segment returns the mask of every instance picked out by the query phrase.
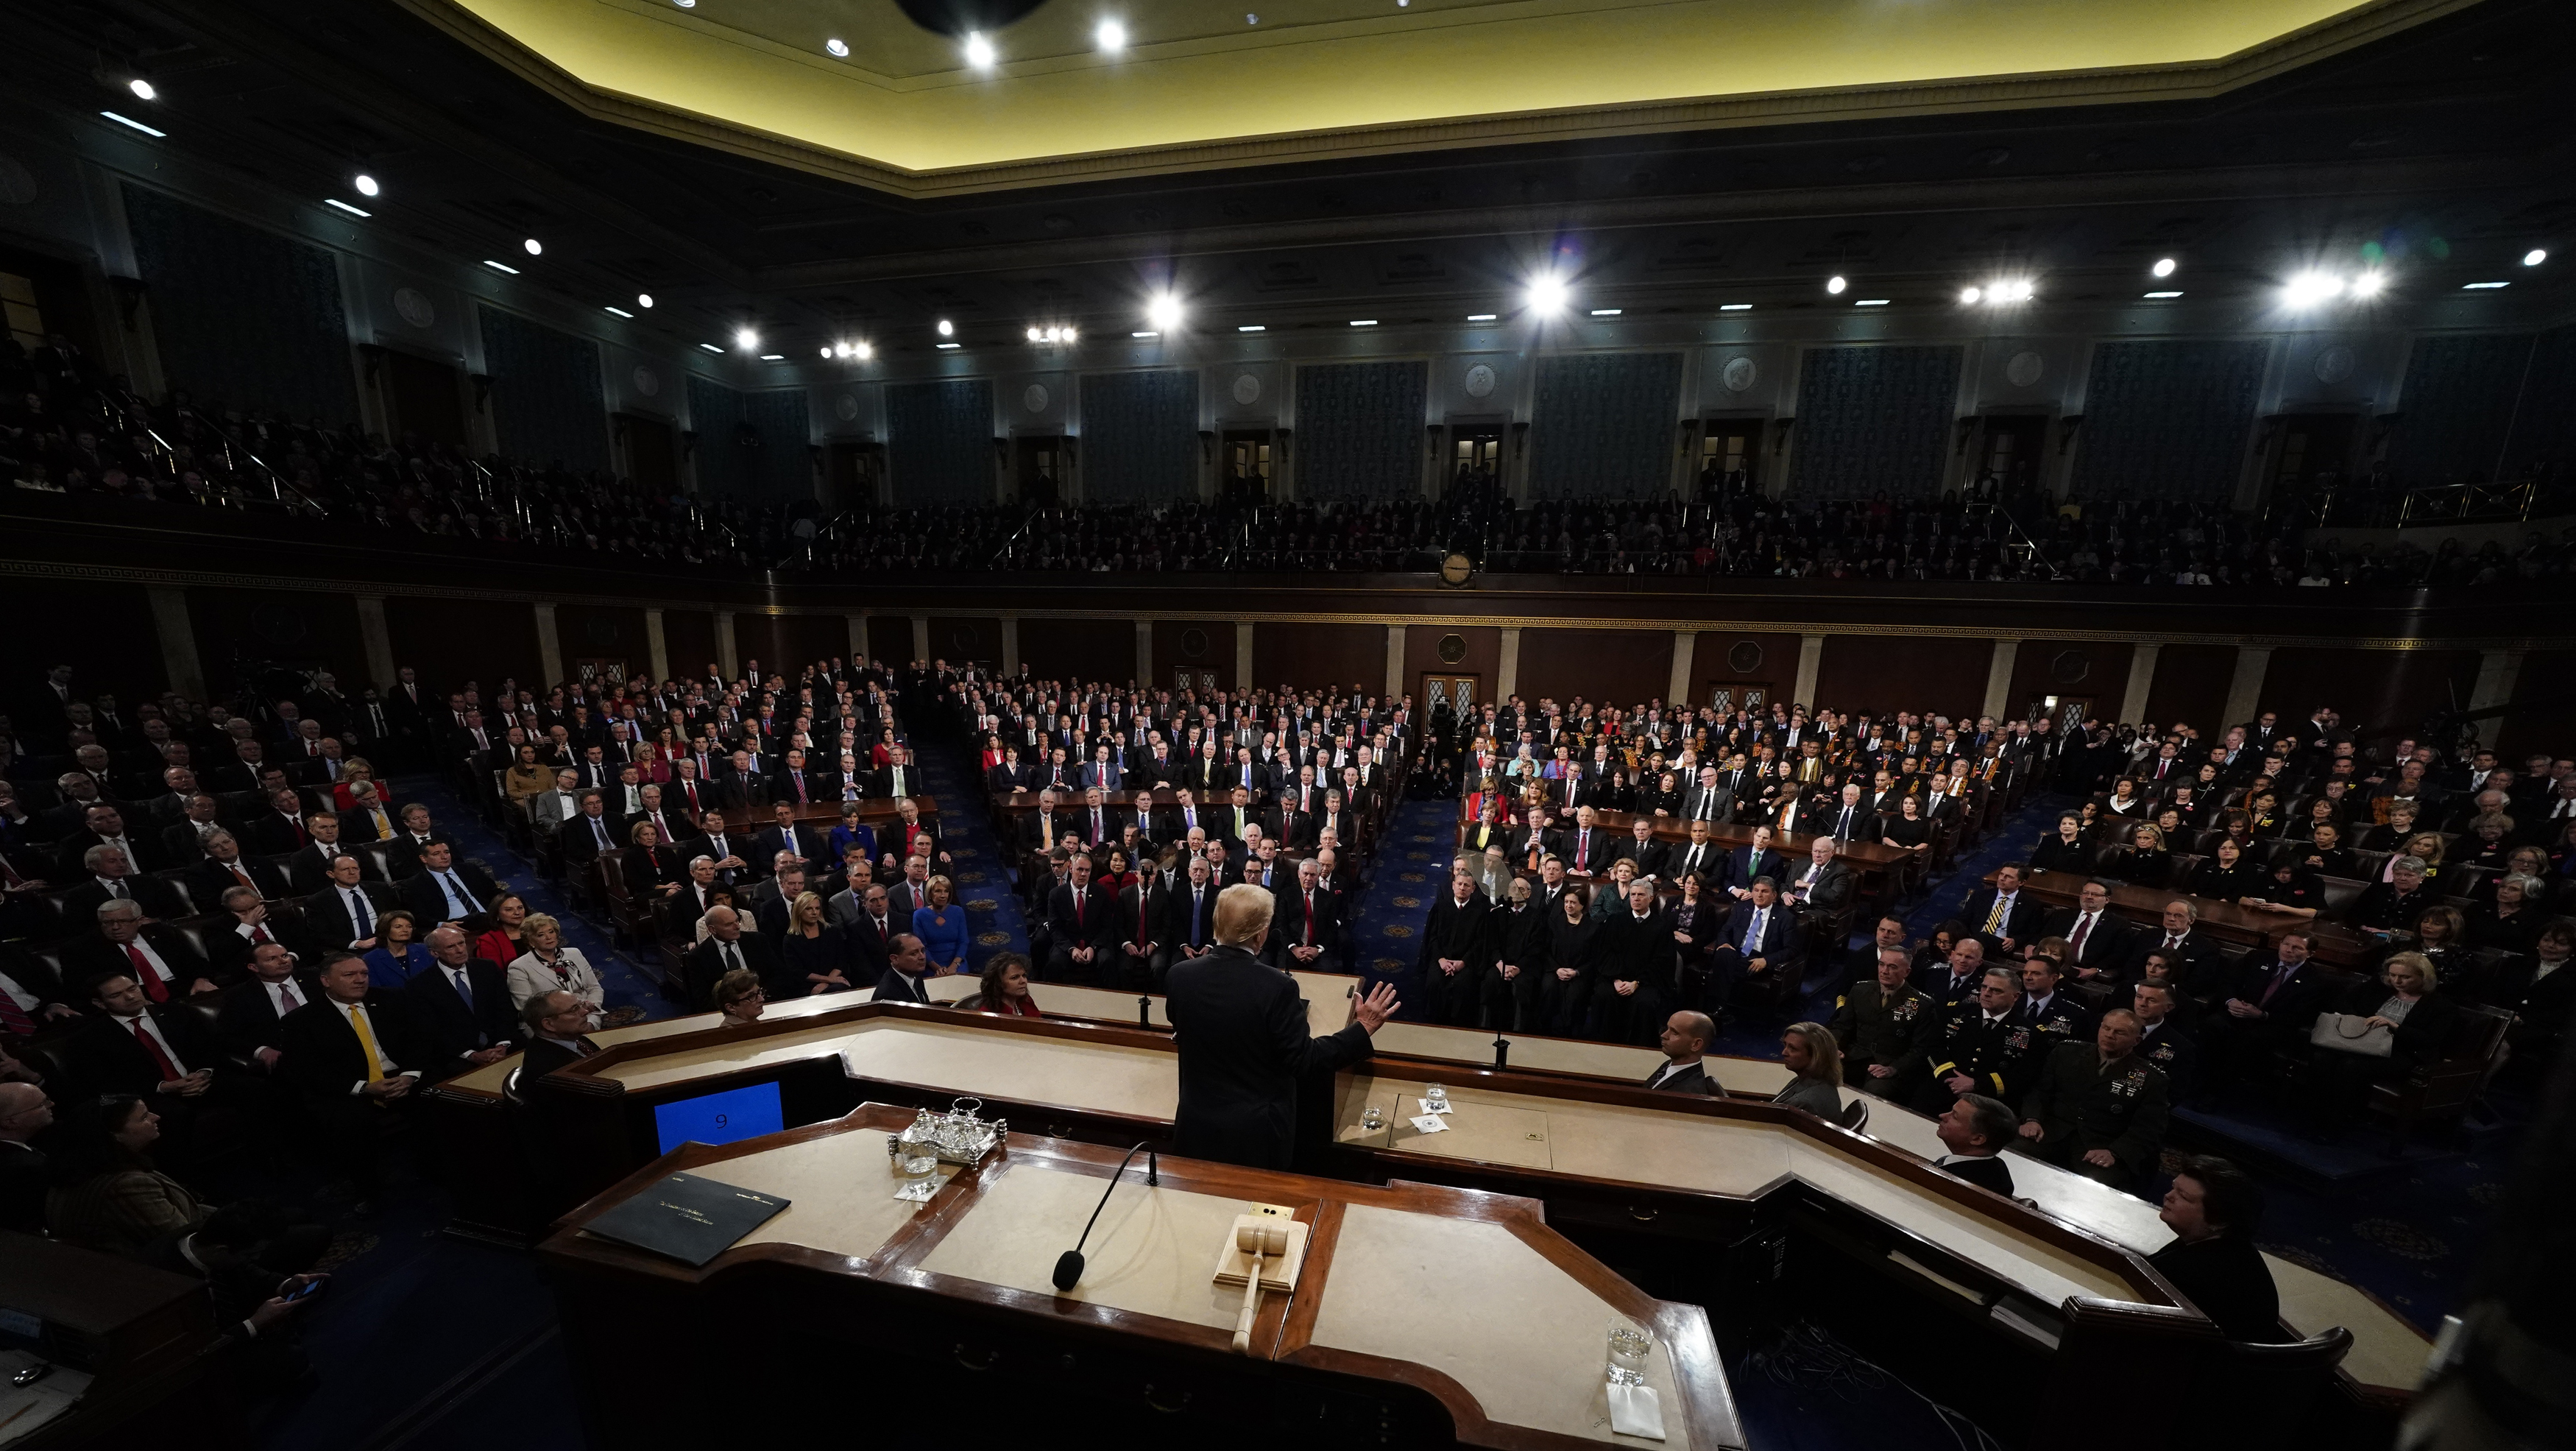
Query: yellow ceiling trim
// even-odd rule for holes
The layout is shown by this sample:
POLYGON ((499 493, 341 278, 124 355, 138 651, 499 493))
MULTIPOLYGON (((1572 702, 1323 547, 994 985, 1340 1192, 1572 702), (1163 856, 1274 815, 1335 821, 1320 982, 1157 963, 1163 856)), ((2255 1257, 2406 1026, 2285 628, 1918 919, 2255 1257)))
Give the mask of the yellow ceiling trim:
POLYGON ((909 195, 927 196, 1196 169, 1569 137, 2213 94, 2474 3, 2463 0, 2057 0, 1921 0, 1693 0, 1585 6, 1542 0, 1450 12, 1434 25, 1371 18, 1140 47, 1115 65, 1061 53, 1003 65, 990 75, 871 66, 864 39, 850 62, 793 49, 653 0, 400 0, 590 115, 909 195))

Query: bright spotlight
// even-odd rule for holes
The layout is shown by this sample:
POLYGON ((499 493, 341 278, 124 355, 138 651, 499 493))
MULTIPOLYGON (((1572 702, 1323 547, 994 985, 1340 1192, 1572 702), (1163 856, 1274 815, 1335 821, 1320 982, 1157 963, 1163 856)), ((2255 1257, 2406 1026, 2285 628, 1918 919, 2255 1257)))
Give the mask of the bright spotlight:
POLYGON ((1026 330, 1026 338, 1030 343, 1040 342, 1042 334, 1038 328, 1031 327, 1026 330))
POLYGON ((872 345, 864 341, 853 344, 852 353, 857 360, 869 360, 873 354, 872 345))
POLYGON ((2343 291, 2344 285, 2341 279, 2325 273, 2307 272, 2293 276, 2285 286, 2283 293, 2284 301, 2293 306, 2311 306, 2333 298, 2343 291))
POLYGON ((1826 289, 1829 294, 1839 295, 1847 289, 1848 283, 1846 278, 1840 275, 1834 275, 1826 282, 1826 289))
POLYGON ((649 309, 654 306, 654 298, 648 293, 638 293, 636 300, 639 307, 649 309))
POLYGON ((137 77, 129 82, 128 88, 137 98, 148 101, 157 100, 157 90, 149 80, 137 77))
POLYGON ((2365 272, 2355 277, 2349 285, 2350 293, 2356 297, 2366 298, 2377 295, 2385 286, 2385 276, 2377 272, 2365 272))
POLYGON ((825 347, 820 350, 820 355, 823 360, 829 361, 835 356, 833 348, 825 347))
POLYGON ((744 328, 737 331, 734 337, 735 345, 745 351, 755 351, 760 343, 756 330, 744 328))
POLYGON ((2525 253, 2521 260, 2523 266, 2530 267, 2536 267, 2543 264, 2548 258, 2548 252, 2542 248, 2533 248, 2525 253))
POLYGON ((952 337, 955 331, 953 321, 943 318, 937 321, 936 328, 937 333, 943 337, 952 337))
POLYGON ((826 40, 825 47, 828 53, 837 58, 845 58, 850 54, 847 42, 837 37, 833 37, 826 40))
POLYGON ((1146 319, 1150 328, 1162 332, 1169 332, 1177 329, 1181 324, 1183 311, 1178 299, 1167 292, 1151 299, 1146 310, 1146 319))
POLYGON ((522 245, 525 252, 531 257, 543 254, 543 245, 539 239, 529 238, 523 241, 522 245))
POLYGON ((374 197, 380 195, 380 184, 371 175, 361 173, 352 178, 352 185, 360 194, 369 197, 374 197))
POLYGON ((2175 271, 2178 265, 2176 259, 2169 257, 2156 260, 2151 269, 2152 275, 2157 278, 2163 278, 2171 276, 2175 271))
POLYGON ((1983 289, 1976 286, 1969 286, 1961 290, 1959 300, 1962 305, 1973 305, 1979 302, 1983 296, 1983 289))
POLYGON ((996 54, 991 42, 979 33, 970 33, 966 38, 964 47, 965 57, 969 64, 977 69, 989 69, 995 64, 996 54))
POLYGON ((1552 275, 1543 275, 1532 280, 1527 290, 1527 304, 1532 311, 1542 314, 1553 314, 1563 309, 1568 301, 1568 287, 1562 279, 1552 275))
POLYGON ((1127 33, 1122 23, 1114 19, 1103 19, 1095 29, 1095 44, 1100 50, 1113 52, 1121 50, 1127 45, 1127 33))

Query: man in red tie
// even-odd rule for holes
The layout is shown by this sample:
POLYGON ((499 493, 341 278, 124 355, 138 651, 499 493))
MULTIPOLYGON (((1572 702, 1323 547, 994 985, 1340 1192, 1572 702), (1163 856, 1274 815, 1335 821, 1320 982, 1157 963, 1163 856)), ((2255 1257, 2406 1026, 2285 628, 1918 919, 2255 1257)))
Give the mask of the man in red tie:
POLYGON ((224 1058, 220 1044, 193 1009, 154 1002, 134 976, 109 971, 92 986, 94 1015, 69 1045, 78 1080, 95 1092, 128 1093, 142 1098, 161 1119, 164 1162, 186 1164, 194 1158, 194 1125, 199 1109, 230 1095, 220 1092, 215 1066, 224 1058))
POLYGON ((296 959, 283 944, 272 940, 256 945, 247 960, 248 979, 225 991, 215 1026, 226 1048, 238 1057, 257 1063, 264 1070, 273 1070, 278 1059, 280 1021, 289 1013, 317 999, 318 990, 311 976, 298 971, 296 959))
POLYGON ((1322 959, 1337 945, 1340 926, 1337 901, 1334 892, 1325 884, 1321 867, 1314 858, 1298 862, 1296 885, 1275 915, 1272 942, 1279 952, 1273 963, 1283 969, 1321 970, 1322 959))

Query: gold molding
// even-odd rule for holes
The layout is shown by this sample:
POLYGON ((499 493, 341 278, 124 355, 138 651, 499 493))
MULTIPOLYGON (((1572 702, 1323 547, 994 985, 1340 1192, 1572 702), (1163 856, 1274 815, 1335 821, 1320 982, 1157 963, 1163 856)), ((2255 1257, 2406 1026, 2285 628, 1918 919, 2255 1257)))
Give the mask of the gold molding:
POLYGON ((1376 157, 1402 153, 1768 125, 1903 118, 1971 112, 2202 99, 2217 96, 2474 5, 2479 0, 2377 0, 2212 60, 1975 79, 1842 86, 1485 115, 1438 121, 1356 126, 919 170, 592 86, 455 0, 396 0, 403 8, 574 110, 598 120, 917 200, 1228 168, 1376 157))

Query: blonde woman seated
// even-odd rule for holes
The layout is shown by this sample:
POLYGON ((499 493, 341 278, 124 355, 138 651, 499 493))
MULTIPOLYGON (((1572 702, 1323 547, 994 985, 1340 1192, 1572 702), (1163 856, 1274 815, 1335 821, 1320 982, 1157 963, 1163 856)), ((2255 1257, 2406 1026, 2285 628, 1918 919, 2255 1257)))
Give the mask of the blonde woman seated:
POLYGON ((1842 1080, 1840 1053, 1835 1038, 1825 1026, 1810 1021, 1791 1024, 1784 1032, 1782 1043, 1782 1064, 1794 1075, 1790 1083, 1777 1093, 1772 1102, 1806 1111, 1829 1122, 1838 1120, 1843 1108, 1840 1092, 1842 1080))
POLYGON ((555 990, 570 993, 589 1009, 589 1027, 601 1027, 605 1010, 604 989, 597 974, 579 950, 565 945, 560 923, 549 914, 530 914, 521 926, 529 951, 508 965, 507 982, 514 1006, 522 1010, 533 1000, 555 990))

